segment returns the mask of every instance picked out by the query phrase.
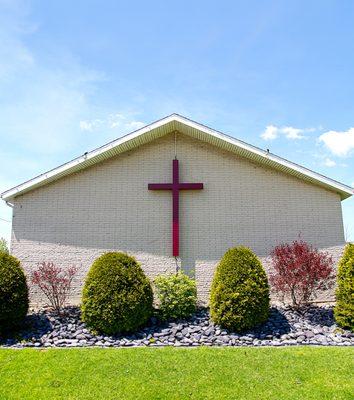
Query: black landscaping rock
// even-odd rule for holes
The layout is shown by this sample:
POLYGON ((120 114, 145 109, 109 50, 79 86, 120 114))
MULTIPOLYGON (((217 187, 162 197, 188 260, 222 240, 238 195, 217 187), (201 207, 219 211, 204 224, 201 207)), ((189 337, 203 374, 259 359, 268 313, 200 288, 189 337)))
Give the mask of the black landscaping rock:
POLYGON ((180 347, 213 346, 286 346, 307 345, 354 346, 354 333, 338 328, 334 321, 332 307, 316 307, 312 306, 296 311, 289 308, 271 308, 269 319, 262 325, 248 332, 238 333, 229 332, 213 324, 209 319, 208 309, 201 309, 189 320, 166 322, 161 321, 156 317, 151 318, 148 326, 133 334, 112 336, 94 335, 80 319, 81 313, 78 307, 67 307, 61 315, 45 310, 31 313, 27 318, 21 331, 0 338, 0 344, 4 347, 17 348, 32 347, 36 348, 47 347, 126 347, 145 346, 154 347, 171 346, 180 347))

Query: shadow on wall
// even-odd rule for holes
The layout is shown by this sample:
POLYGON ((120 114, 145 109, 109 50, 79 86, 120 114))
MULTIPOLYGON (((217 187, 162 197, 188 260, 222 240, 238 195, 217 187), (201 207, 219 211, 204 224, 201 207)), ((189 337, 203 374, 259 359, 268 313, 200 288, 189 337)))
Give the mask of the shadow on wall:
MULTIPOLYGON (((78 223, 72 218, 61 223, 57 215, 51 220, 51 215, 43 215, 44 224, 40 219, 32 220, 27 217, 25 212, 20 205, 15 212, 12 241, 14 253, 27 259, 32 258, 31 253, 37 253, 43 256, 39 261, 48 260, 48 256, 62 255, 66 259, 77 260, 80 255, 86 257, 90 254, 99 255, 106 251, 122 251, 134 255, 147 262, 160 257, 169 263, 176 263, 171 255, 172 249, 172 242, 169 212, 163 219, 163 223, 156 221, 157 229, 151 229, 151 225, 143 224, 136 226, 130 223, 119 221, 115 224, 111 223, 100 223, 96 217, 88 216, 88 221, 84 223, 78 223), (24 212, 24 221, 20 220, 24 212)), ((180 247, 180 267, 192 275, 198 261, 216 263, 229 248, 241 245, 248 247, 261 258, 267 258, 273 247, 281 243, 290 242, 299 237, 299 231, 293 234, 285 232, 283 238, 275 238, 270 241, 269 237, 262 236, 259 230, 253 239, 240 240, 240 231, 234 226, 224 228, 230 232, 226 242, 222 242, 220 228, 216 226, 212 236, 209 229, 207 241, 201 233, 203 229, 193 226, 181 232, 180 247)), ((300 238, 320 248, 329 248, 344 245, 341 240, 327 240, 325 244, 320 246, 307 238, 303 233, 300 238)), ((169 204, 169 200, 162 204, 169 204)), ((37 261, 38 256, 34 256, 37 261)))

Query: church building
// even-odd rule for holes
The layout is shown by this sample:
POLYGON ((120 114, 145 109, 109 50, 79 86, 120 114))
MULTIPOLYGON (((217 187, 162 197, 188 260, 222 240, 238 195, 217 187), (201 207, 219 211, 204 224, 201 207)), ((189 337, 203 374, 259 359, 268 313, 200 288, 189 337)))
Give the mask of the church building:
MULTIPOLYGON (((228 248, 240 245, 247 246, 256 253, 267 268, 269 253, 276 244, 292 241, 300 237, 320 249, 326 249, 337 260, 345 243, 342 216, 341 202, 353 194, 354 189, 280 157, 181 116, 173 114, 83 155, 71 161, 4 192, 1 196, 13 210, 11 251, 21 262, 27 274, 41 262, 50 261, 64 267, 74 265, 79 268, 79 276, 74 288, 72 303, 80 300, 82 285, 88 270, 95 258, 108 250, 123 251, 135 257, 150 278, 162 273, 175 272, 179 267, 196 277, 199 299, 206 302, 215 266, 228 248)), ((38 293, 32 292, 33 304, 43 302, 38 293)))

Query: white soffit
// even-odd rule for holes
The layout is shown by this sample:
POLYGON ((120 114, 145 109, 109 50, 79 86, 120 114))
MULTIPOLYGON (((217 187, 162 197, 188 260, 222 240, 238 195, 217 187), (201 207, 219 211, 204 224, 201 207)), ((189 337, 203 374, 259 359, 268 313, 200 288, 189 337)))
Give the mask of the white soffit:
POLYGON ((259 163, 284 172, 303 180, 323 187, 339 194, 342 200, 347 198, 353 195, 353 189, 350 187, 273 154, 234 138, 186 118, 177 114, 173 114, 164 118, 111 142, 85 154, 77 158, 6 191, 1 194, 1 198, 6 201, 10 201, 19 195, 23 194, 48 183, 117 155, 135 148, 165 135, 175 130, 195 138, 259 163))

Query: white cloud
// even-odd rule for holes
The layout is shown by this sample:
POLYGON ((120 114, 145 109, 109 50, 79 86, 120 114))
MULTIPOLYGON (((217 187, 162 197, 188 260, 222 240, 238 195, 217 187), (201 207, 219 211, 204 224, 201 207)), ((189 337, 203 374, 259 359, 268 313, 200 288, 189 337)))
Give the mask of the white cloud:
POLYGON ((123 133, 136 130, 146 125, 146 124, 133 118, 134 116, 130 113, 110 113, 107 117, 99 119, 88 120, 84 120, 80 121, 79 126, 82 131, 92 131, 112 129, 117 130, 121 133, 123 133))
POLYGON ((120 113, 115 113, 113 114, 109 114, 107 118, 107 122, 110 128, 112 129, 116 128, 121 127, 127 118, 124 114, 120 113))
POLYGON ((261 137, 265 140, 273 140, 277 138, 278 136, 279 130, 280 129, 273 125, 268 125, 265 130, 261 135, 261 137))
POLYGON ((260 136, 265 140, 273 140, 277 138, 281 135, 285 135, 286 138, 292 140, 304 139, 306 136, 303 134, 306 132, 311 132, 315 131, 315 128, 305 128, 303 129, 297 128, 290 126, 278 127, 274 125, 268 125, 265 130, 260 136))
POLYGON ((102 125, 104 121, 97 119, 89 121, 84 121, 84 120, 79 122, 79 126, 82 131, 89 131, 91 132, 98 128, 102 125))
POLYGON ((324 161, 324 165, 328 167, 333 167, 337 165, 335 161, 329 158, 326 158, 324 161))
POLYGON ((92 131, 93 129, 92 123, 87 121, 80 121, 79 125, 81 130, 84 131, 92 131))
POLYGON ((354 149, 354 128, 350 128, 346 131, 329 131, 324 133, 319 137, 319 141, 324 143, 325 146, 335 155, 340 157, 344 157, 349 155, 354 149))
POLYGON ((281 129, 281 132, 285 134, 286 138, 291 139, 300 139, 304 138, 304 135, 301 134, 305 131, 302 129, 292 127, 288 126, 290 127, 285 127, 281 129))

